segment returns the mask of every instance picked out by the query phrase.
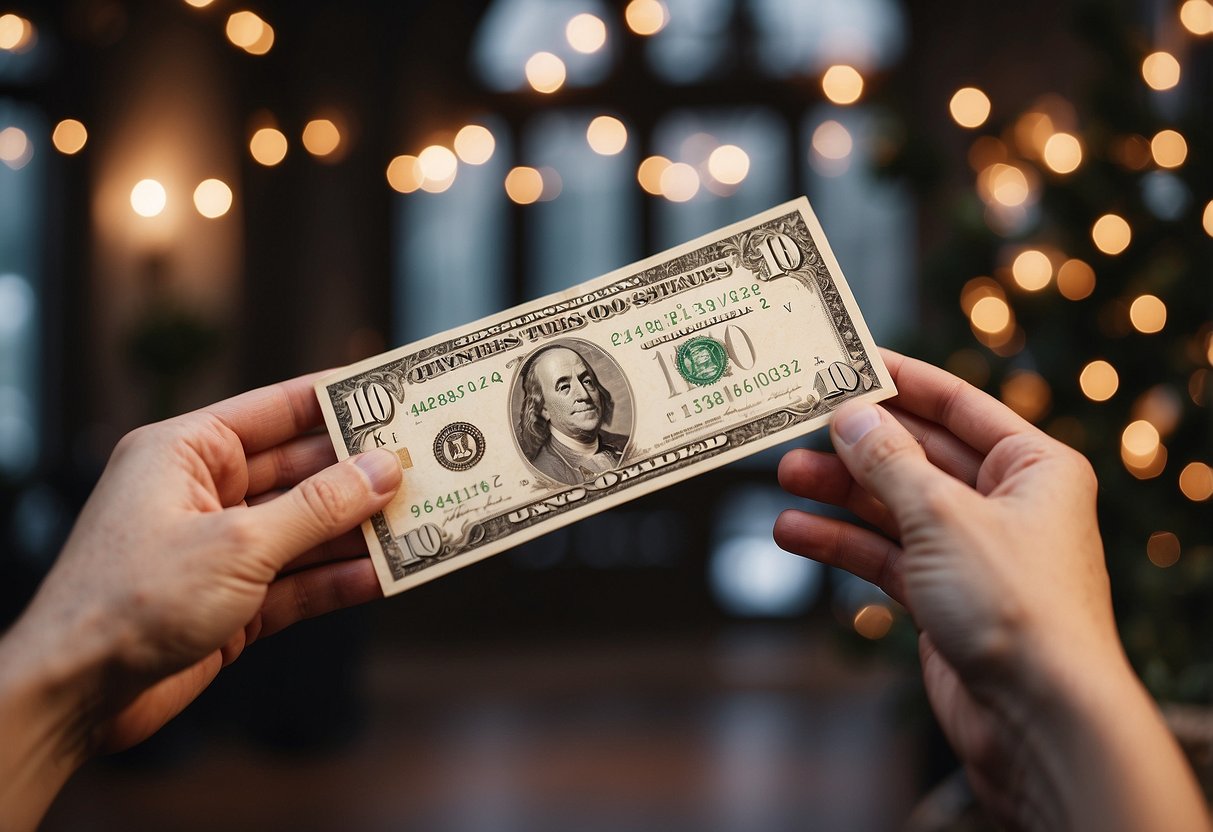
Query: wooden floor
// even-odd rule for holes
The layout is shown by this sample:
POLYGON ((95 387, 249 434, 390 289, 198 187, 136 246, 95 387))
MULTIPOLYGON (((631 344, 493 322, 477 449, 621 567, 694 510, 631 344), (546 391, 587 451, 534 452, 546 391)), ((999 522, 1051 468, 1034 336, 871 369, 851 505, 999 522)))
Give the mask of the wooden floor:
POLYGON ((411 830, 473 832, 636 830, 762 832, 785 830, 881 830, 901 827, 920 788, 920 725, 906 715, 907 671, 895 671, 885 663, 842 658, 831 636, 800 625, 732 627, 704 636, 542 639, 520 646, 512 640, 483 640, 423 649, 395 645, 369 647, 353 666, 361 718, 347 740, 304 752, 269 747, 213 721, 166 754, 95 763, 77 775, 55 804, 43 827, 48 830, 411 830))

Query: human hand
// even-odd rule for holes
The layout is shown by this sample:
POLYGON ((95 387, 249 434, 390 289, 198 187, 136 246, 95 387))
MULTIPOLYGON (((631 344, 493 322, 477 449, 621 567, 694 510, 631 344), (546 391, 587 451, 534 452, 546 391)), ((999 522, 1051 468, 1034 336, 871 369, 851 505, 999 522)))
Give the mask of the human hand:
MULTIPOLYGON (((1114 812, 1101 784, 1084 791, 1048 779, 1064 761, 1094 773, 1107 766, 1127 734, 1104 714, 1135 723, 1131 733, 1173 763, 1177 752, 1128 667, 1116 630, 1095 507, 1097 482, 1086 458, 1038 430, 994 399, 934 366, 887 351, 883 355, 900 393, 886 408, 859 403, 840 408, 830 428, 837 455, 805 450, 790 451, 780 463, 779 481, 790 493, 846 508, 871 527, 788 509, 777 520, 773 535, 783 548, 847 570, 875 584, 908 609, 919 630, 924 680, 933 711, 965 766, 974 791, 1009 823, 1026 827, 1133 829, 1134 807, 1124 810, 1113 824, 1091 823, 1091 811, 1114 812), (1057 743, 1079 737, 1084 750, 1057 743), (1091 761, 1096 748, 1107 756, 1091 761)), ((1160 794, 1185 782, 1182 772, 1160 794)))
POLYGON ((381 449, 338 464, 327 435, 310 433, 322 420, 311 376, 265 388, 132 432, 119 443, 57 562, 25 614, 0 644, 0 692, 22 690, 21 673, 45 679, 43 706, 54 704, 63 730, 60 766, 68 768, 92 752, 125 748, 147 737, 184 708, 250 643, 305 618, 372 599, 381 594, 372 565, 357 525, 387 504, 399 486, 401 471, 396 455, 381 449))

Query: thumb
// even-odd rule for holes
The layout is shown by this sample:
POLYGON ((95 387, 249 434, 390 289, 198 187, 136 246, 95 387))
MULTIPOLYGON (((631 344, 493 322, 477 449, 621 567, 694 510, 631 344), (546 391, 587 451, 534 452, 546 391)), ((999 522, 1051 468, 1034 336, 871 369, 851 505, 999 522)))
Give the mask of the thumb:
POLYGON ((830 428, 835 451, 857 482, 872 495, 885 504, 899 521, 919 504, 931 485, 948 476, 930 463, 915 438, 883 408, 865 402, 847 403, 834 414, 830 428))
POLYGON ((277 570, 306 551, 353 528, 389 503, 400 485, 402 471, 398 457, 388 449, 381 448, 348 459, 328 467, 305 480, 280 497, 250 509, 263 529, 263 536, 269 539, 264 549, 277 570))

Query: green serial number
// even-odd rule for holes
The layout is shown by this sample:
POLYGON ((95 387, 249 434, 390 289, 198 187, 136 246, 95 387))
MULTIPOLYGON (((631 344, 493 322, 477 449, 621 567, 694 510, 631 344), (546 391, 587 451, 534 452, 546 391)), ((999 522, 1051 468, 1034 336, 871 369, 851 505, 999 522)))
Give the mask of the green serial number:
POLYGON ((467 395, 483 390, 490 386, 504 383, 502 375, 497 371, 489 375, 472 379, 440 393, 419 400, 411 405, 412 416, 417 417, 429 411, 451 404, 462 399, 467 395))
POLYGON ((494 475, 491 480, 486 479, 448 492, 444 494, 431 497, 410 506, 410 511, 415 518, 431 514, 436 511, 459 505, 476 497, 487 494, 500 487, 501 481, 501 475, 494 475))

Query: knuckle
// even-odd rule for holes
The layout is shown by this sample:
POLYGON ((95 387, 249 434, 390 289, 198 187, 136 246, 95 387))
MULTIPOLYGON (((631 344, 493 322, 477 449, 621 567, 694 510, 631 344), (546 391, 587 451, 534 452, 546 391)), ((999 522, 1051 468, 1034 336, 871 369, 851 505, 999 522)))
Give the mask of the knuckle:
POLYGON ((872 436, 864 450, 864 460, 868 469, 874 473, 896 464, 914 454, 921 454, 921 449, 908 433, 888 431, 873 431, 876 435, 872 436))
POLYGON ((953 487, 953 481, 946 478, 937 477, 921 484, 919 492, 920 497, 919 504, 920 509, 926 517, 937 521, 952 515, 956 510, 958 499, 957 489, 953 487))
POLYGON ((236 551, 246 551, 258 548, 262 541, 262 537, 260 524, 248 512, 241 511, 237 512, 227 512, 228 517, 224 536, 227 546, 236 551))
POLYGON ((344 491, 331 482, 321 479, 314 479, 300 483, 299 494, 310 513, 316 521, 325 527, 342 525, 349 512, 350 500, 344 491))

